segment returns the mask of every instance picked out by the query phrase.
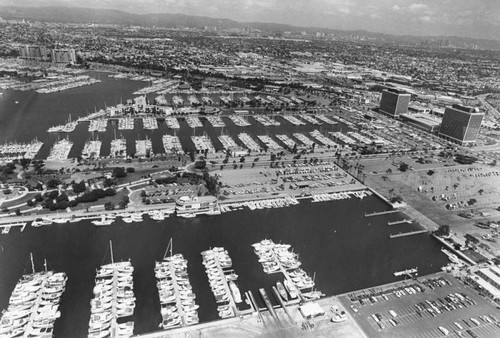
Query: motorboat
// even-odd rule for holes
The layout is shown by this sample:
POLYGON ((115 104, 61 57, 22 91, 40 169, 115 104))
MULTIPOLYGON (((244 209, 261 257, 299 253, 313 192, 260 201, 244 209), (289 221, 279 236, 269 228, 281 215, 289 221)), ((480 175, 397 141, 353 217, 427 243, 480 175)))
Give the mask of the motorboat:
POLYGON ((106 215, 102 215, 100 220, 96 220, 92 221, 93 224, 97 226, 104 226, 112 224, 114 221, 113 219, 109 218, 106 217, 106 215))
POLYGON ((239 289, 234 282, 235 281, 229 281, 229 283, 228 284, 232 294, 235 303, 241 303, 242 301, 241 294, 239 289))
POLYGON ((276 287, 281 297, 284 301, 288 301, 289 300, 287 292, 283 284, 279 281, 276 283, 276 287))

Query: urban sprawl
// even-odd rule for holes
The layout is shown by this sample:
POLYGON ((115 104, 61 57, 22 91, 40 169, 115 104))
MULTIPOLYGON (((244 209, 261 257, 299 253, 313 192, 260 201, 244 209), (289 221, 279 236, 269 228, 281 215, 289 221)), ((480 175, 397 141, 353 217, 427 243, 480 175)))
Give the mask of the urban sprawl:
MULTIPOLYGON (((253 28, 170 28, 101 24, 80 24, 6 20, 0 23, 0 101, 8 91, 34 91, 38 95, 59 95, 79 87, 103 85, 102 78, 143 84, 132 96, 89 113, 69 111, 57 125, 47 126, 47 135, 57 135, 57 141, 47 145, 38 136, 27 142, 7 141, 0 145, 0 227, 4 236, 33 227, 80 222, 89 219, 96 226, 110 226, 116 222, 141 222, 144 215, 168 226, 168 217, 201 218, 247 209, 294 207, 305 199, 317 202, 377 196, 386 202, 389 210, 363 215, 368 218, 402 211, 407 217, 387 224, 394 228, 391 240, 425 233, 440 242, 449 261, 440 273, 421 277, 413 266, 393 274, 402 281, 331 297, 315 289, 315 280, 292 247, 266 238, 252 247, 265 274, 283 274, 283 282, 258 296, 238 289, 237 271, 232 270, 231 253, 219 246, 200 253, 222 322, 200 323, 184 255, 168 253, 154 266, 161 306, 161 331, 143 337, 164 337, 167 331, 190 334, 226 334, 251 327, 258 336, 281 330, 283 336, 314 335, 354 337, 384 337, 388 336, 437 337, 454 334, 465 337, 492 337, 500 335, 500 246, 498 242, 500 215, 500 54, 474 45, 438 40, 400 43, 379 37, 306 31, 268 32, 253 28), (121 133, 136 130, 158 132, 161 128, 161 148, 154 149, 152 140, 145 136, 130 141, 121 133), (77 128, 88 134, 83 148, 74 150, 74 138, 77 128), (398 229, 398 224, 419 223, 421 230, 406 232, 398 229), (262 325, 276 317, 283 318, 283 324, 262 325), (98 137, 107 132, 115 133, 111 142, 98 137), (181 126, 188 128, 189 137, 180 137, 181 126), (266 304, 265 310, 257 306, 257 296, 266 304), (48 156, 39 155, 44 146, 48 156)), ((67 277, 64 272, 47 271, 23 277, 14 289, 0 324, 0 337, 51 337, 67 277)), ((128 337, 134 334, 133 262, 113 262, 97 269, 88 337, 128 337)))

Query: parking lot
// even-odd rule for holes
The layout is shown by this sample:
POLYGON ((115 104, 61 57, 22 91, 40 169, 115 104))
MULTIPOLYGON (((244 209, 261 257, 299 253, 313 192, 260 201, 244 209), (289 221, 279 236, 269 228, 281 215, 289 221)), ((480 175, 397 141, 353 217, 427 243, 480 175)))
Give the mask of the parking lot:
POLYGON ((471 288, 463 284, 450 275, 440 273, 436 275, 398 283, 388 286, 381 287, 385 292, 372 293, 371 290, 340 296, 339 298, 346 308, 369 337, 393 337, 434 338, 448 336, 473 337, 500 337, 500 311, 488 300, 481 297, 471 288))

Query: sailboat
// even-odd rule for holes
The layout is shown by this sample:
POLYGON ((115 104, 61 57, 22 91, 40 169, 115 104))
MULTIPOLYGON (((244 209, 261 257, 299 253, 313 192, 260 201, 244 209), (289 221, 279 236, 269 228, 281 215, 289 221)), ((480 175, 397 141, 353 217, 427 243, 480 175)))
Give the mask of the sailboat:
POLYGON ((165 329, 176 327, 180 325, 193 325, 199 322, 197 311, 199 307, 194 300, 196 296, 191 290, 191 286, 187 274, 187 261, 180 253, 173 255, 173 241, 171 237, 162 261, 155 262, 155 273, 161 306, 162 322, 160 325, 165 329))
POLYGON ((130 261, 119 262, 115 262, 113 252, 112 242, 110 239, 109 243, 111 259, 111 263, 107 264, 101 266, 101 268, 108 268, 117 269, 117 267, 120 271, 124 271, 129 270, 133 271, 133 267, 131 265, 130 261), (120 269, 123 268, 125 269, 120 269))
MULTIPOLYGON (((132 316, 135 308, 135 299, 133 291, 133 273, 134 269, 130 261, 120 262, 115 262, 113 252, 112 242, 110 239, 109 244, 110 249, 111 263, 103 265, 97 270, 96 279, 96 284, 94 288, 94 297, 91 301, 91 317, 89 323, 89 332, 88 337, 108 337, 110 332, 120 331, 120 325, 125 324, 125 326, 130 328, 126 332, 133 331, 133 321, 118 323, 119 318, 132 316), (111 311, 105 311, 110 307, 114 309, 111 311)), ((129 333, 124 335, 115 335, 122 337, 130 337, 129 333)))
POLYGON ((33 254, 30 252, 30 257, 32 273, 23 275, 15 287, 9 300, 9 305, 7 309, 2 312, 2 316, 0 322, 0 336, 13 337, 32 335, 37 337, 41 331, 39 323, 41 315, 43 309, 43 322, 44 332, 52 332, 55 320, 60 317, 60 312, 57 310, 60 297, 64 291, 67 278, 65 273, 56 273, 47 270, 47 261, 44 259, 44 271, 36 272, 33 259, 33 254), (36 312, 32 311, 37 308, 36 312))

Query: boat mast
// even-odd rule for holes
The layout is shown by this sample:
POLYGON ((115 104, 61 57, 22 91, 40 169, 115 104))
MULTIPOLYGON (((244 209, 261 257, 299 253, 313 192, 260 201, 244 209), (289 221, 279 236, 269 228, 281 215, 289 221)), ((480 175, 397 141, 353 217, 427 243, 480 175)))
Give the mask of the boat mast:
POLYGON ((109 242, 110 246, 111 262, 114 263, 113 250, 112 245, 112 241, 110 240, 109 242))
POLYGON ((170 249, 170 257, 172 257, 172 253, 173 239, 171 238, 168 245, 164 255, 163 258, 164 260, 167 256, 167 254, 170 249))
POLYGON ((32 252, 30 252, 30 257, 32 269, 32 272, 34 275, 35 271, 33 257, 32 252))

